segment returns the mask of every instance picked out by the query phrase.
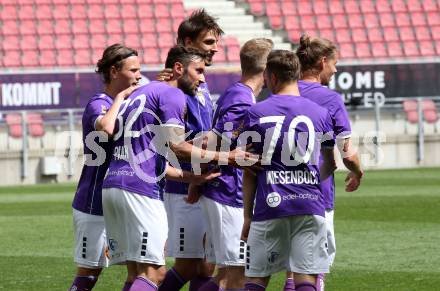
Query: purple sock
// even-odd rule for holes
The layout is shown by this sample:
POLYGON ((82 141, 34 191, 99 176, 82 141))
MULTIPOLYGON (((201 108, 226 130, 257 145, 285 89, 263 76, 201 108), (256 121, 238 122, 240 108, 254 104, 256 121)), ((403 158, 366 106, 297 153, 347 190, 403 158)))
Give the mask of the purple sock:
POLYGON ((317 291, 317 289, 316 289, 314 284, 309 283, 305 282, 301 283, 296 285, 296 289, 294 290, 299 291, 317 291))
POLYGON ((214 282, 216 281, 210 280, 198 289, 198 291, 225 291, 220 287, 214 282))
POLYGON ((129 290, 133 283, 131 282, 125 282, 124 287, 123 285, 122 291, 129 291, 129 290))
POLYGON ((197 276, 197 277, 191 280, 190 283, 189 287, 189 291, 195 291, 199 290, 201 286, 202 286, 212 279, 212 277, 203 277, 197 276))
POLYGON ((245 284, 245 290, 248 291, 265 291, 266 289, 265 287, 256 283, 249 283, 249 282, 245 284))
POLYGON ((316 283, 316 290, 319 291, 324 291, 324 286, 325 286, 324 282, 325 274, 320 274, 317 276, 316 283))
POLYGON ((171 267, 171 269, 167 271, 165 278, 161 285, 159 286, 158 290, 161 291, 177 291, 181 289, 185 284, 187 281, 179 275, 175 269, 171 267))
POLYGON ((136 279, 129 290, 132 291, 157 291, 158 289, 156 285, 147 279, 142 277, 137 277, 136 279))
POLYGON ((70 288, 69 287, 69 291, 87 291, 92 290, 97 281, 98 277, 92 276, 76 276, 70 288))
POLYGON ((282 290, 287 291, 295 291, 295 286, 293 278, 287 278, 285 282, 284 289, 282 290))

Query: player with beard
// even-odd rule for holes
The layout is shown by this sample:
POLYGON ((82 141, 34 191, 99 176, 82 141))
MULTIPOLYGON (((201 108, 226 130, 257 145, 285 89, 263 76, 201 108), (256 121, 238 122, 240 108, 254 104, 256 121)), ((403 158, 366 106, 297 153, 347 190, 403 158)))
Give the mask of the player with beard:
POLYGON ((135 270, 136 277, 130 288, 131 291, 156 290, 165 277, 165 263, 164 250, 168 232, 167 218, 162 198, 166 168, 166 156, 172 165, 176 166, 176 157, 186 161, 205 162, 210 161, 236 165, 236 155, 248 160, 251 154, 238 151, 225 153, 216 152, 200 149, 185 141, 184 120, 186 104, 185 94, 194 95, 199 85, 204 79, 204 71, 205 65, 204 54, 196 50, 177 46, 169 50, 165 67, 174 69, 172 80, 165 82, 153 82, 138 89, 128 97, 118 116, 118 130, 114 136, 114 151, 103 186, 103 207, 110 254, 110 264, 126 263, 130 270, 135 270))
POLYGON ((113 135, 116 119, 120 106, 136 87, 141 78, 140 71, 140 65, 137 51, 119 44, 115 44, 105 49, 101 58, 98 62, 96 72, 102 76, 105 84, 104 92, 97 94, 90 99, 84 111, 82 121, 84 153, 86 158, 73 202, 73 212, 75 243, 75 254, 74 259, 77 266, 77 273, 70 290, 81 291, 92 290, 102 270, 107 264, 105 253, 107 247, 102 206, 102 183, 110 161, 111 143, 108 139, 113 135), (89 146, 96 143, 102 151, 94 152, 89 146))
MULTIPOLYGON (((167 246, 167 256, 175 258, 174 266, 168 271, 160 290, 169 291, 179 290, 190 280, 189 290, 194 291, 210 279, 214 267, 205 263, 204 239, 206 231, 205 222, 202 218, 200 203, 189 204, 184 200, 188 192, 188 183, 177 182, 167 178, 164 196, 164 201, 167 213, 169 226, 169 232, 167 246)), ((217 51, 219 39, 223 33, 215 18, 208 14, 204 9, 195 11, 179 25, 177 43, 185 47, 198 49, 206 54, 205 62, 206 66, 212 65, 213 57, 217 51)), ((213 114, 213 106, 208 87, 206 83, 201 83, 196 94, 186 94, 187 112, 185 118, 185 130, 188 135, 186 140, 191 140, 211 129, 213 114)), ((165 70, 157 77, 161 80, 167 80, 172 76, 169 71, 165 70)), ((192 171, 191 163, 180 163, 183 170, 192 171)))
MULTIPOLYGON (((349 171, 346 178, 346 186, 345 191, 350 192, 355 191, 359 187, 363 173, 361 169, 358 155, 353 149, 352 143, 350 138, 351 132, 350 120, 341 96, 336 92, 328 88, 330 80, 335 73, 338 56, 337 48, 331 41, 317 37, 312 38, 304 34, 300 39, 300 44, 296 52, 301 64, 301 79, 298 83, 300 95, 307 98, 328 110, 331 116, 332 120, 334 136, 340 152, 343 163, 349 171)), ((327 227, 329 262, 330 266, 332 265, 335 257, 336 249, 334 227, 334 218, 335 184, 333 175, 330 178, 322 182, 322 191, 326 210, 325 215, 327 227)), ((289 279, 287 279, 284 290, 287 291, 294 290, 294 284, 292 276, 288 274, 289 279)), ((318 278, 317 291, 324 291, 324 276, 322 273, 318 278)))

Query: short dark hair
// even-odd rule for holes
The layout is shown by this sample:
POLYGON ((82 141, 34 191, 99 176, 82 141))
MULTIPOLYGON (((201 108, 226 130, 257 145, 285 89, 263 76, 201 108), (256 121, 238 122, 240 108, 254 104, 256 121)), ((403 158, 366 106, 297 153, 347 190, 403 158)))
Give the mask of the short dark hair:
POLYGON ((204 61, 207 55, 199 50, 192 48, 185 48, 185 47, 181 45, 177 45, 175 46, 169 50, 165 64, 166 69, 167 68, 172 68, 176 62, 182 63, 185 67, 192 61, 196 59, 200 59, 204 61))
POLYGON ((102 58, 98 60, 96 67, 95 72, 101 75, 104 83, 108 84, 111 81, 110 74, 111 67, 114 66, 117 70, 121 69, 123 65, 123 61, 127 58, 133 56, 138 56, 138 52, 134 49, 130 48, 118 43, 116 43, 106 48, 103 53, 102 58))
POLYGON ((329 40, 323 38, 315 37, 313 38, 305 34, 301 36, 300 41, 299 47, 297 49, 296 53, 300 61, 301 65, 301 71, 305 72, 313 70, 319 70, 318 66, 320 61, 323 57, 332 58, 337 54, 337 48, 335 44, 329 40))
POLYGON ((177 44, 184 45, 185 40, 187 37, 194 41, 195 41, 202 31, 213 31, 216 36, 220 36, 224 33, 216 21, 217 19, 207 13, 205 9, 198 9, 193 12, 189 17, 182 21, 178 28, 177 37, 177 44))
POLYGON ((274 74, 279 82, 284 83, 295 81, 299 80, 300 74, 300 64, 297 55, 293 52, 286 50, 275 50, 268 54, 266 67, 266 71, 270 74, 274 74))
POLYGON ((273 43, 272 40, 265 38, 255 38, 246 42, 242 47, 240 51, 240 62, 241 66, 242 74, 246 75, 248 74, 252 75, 254 74, 258 74, 264 71, 266 64, 267 57, 273 47, 273 43))

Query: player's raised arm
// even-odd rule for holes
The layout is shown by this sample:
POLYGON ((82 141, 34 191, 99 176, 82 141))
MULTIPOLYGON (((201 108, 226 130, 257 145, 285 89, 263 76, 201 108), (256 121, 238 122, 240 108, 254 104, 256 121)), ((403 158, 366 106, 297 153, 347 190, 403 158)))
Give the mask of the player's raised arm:
POLYGON ((363 172, 361 168, 358 154, 353 150, 353 146, 350 138, 345 138, 345 139, 338 141, 338 147, 342 157, 343 162, 346 168, 350 171, 347 175, 345 180, 346 186, 345 190, 348 192, 352 192, 357 190, 361 183, 361 179, 363 176, 363 172))

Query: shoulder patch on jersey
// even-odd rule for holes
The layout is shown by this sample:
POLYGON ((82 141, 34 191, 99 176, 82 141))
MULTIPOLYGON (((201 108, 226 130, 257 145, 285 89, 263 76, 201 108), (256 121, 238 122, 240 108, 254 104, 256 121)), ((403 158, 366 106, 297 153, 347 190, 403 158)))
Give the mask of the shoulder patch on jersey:
POLYGON ((108 111, 108 108, 106 106, 102 105, 101 106, 101 113, 104 114, 108 111))

